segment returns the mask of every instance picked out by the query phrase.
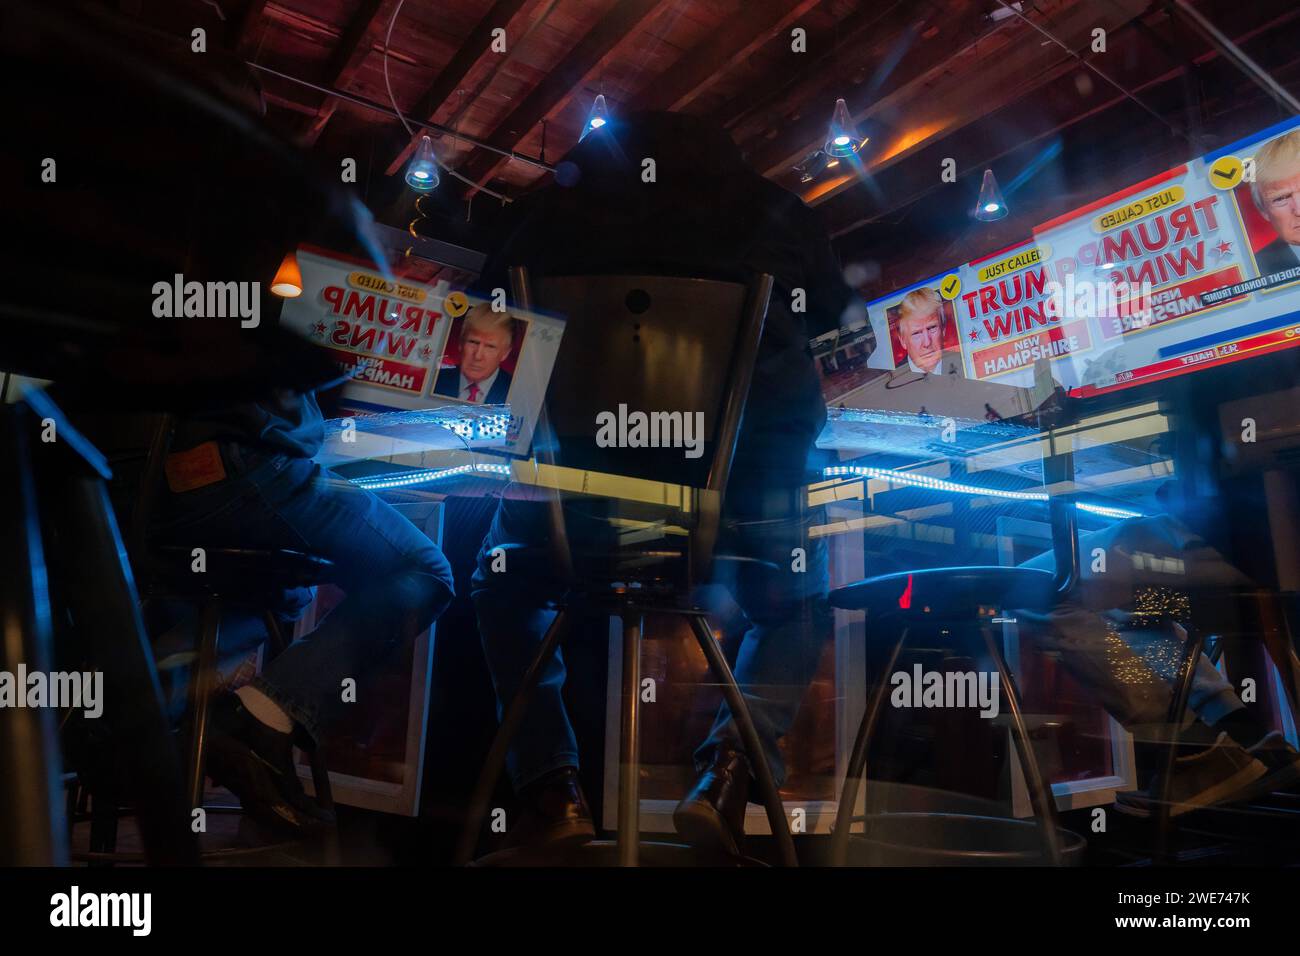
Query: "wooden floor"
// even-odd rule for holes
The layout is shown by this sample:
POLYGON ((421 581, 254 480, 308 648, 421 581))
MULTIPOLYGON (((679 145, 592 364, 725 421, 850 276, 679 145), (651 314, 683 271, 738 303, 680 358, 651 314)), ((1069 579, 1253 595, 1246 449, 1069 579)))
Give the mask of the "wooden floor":
MULTIPOLYGON (((206 818, 206 831, 200 835, 200 846, 205 855, 204 864, 211 866, 254 866, 261 867, 341 865, 385 865, 392 862, 379 850, 344 860, 340 847, 340 836, 336 833, 306 840, 294 840, 261 824, 238 809, 238 800, 228 790, 210 786, 205 795, 205 806, 209 808, 206 818)), ((116 852, 125 856, 116 865, 143 865, 143 848, 138 827, 133 816, 126 813, 119 818, 116 852)), ((72 828, 70 848, 74 864, 87 865, 98 862, 89 856, 91 823, 88 819, 79 819, 72 828)))
MULTIPOLYGON (((286 839, 241 812, 210 811, 200 840, 206 866, 296 867, 426 865, 450 865, 460 825, 461 807, 429 806, 419 820, 340 806, 338 830, 309 840, 286 839)), ((1200 811, 1180 819, 1174 830, 1169 865, 1295 865, 1300 862, 1300 795, 1276 794, 1256 805, 1200 811)), ((1085 866, 1149 866, 1154 836, 1149 822, 1111 813, 1106 833, 1092 832, 1090 809, 1064 812, 1060 824, 1088 838, 1085 866)), ((602 866, 614 863, 613 847, 607 840, 557 857, 553 851, 532 860, 528 851, 494 849, 486 839, 480 849, 479 866, 602 866)), ((643 866, 736 865, 736 861, 707 860, 681 846, 644 847, 643 866)), ((143 865, 142 845, 136 821, 127 813, 120 817, 116 850, 125 857, 114 864, 121 866, 143 865)), ((795 837, 802 866, 828 865, 829 838, 823 834, 795 837)), ((80 818, 72 828, 71 850, 75 866, 101 862, 89 857, 90 820, 80 818)), ((769 838, 752 835, 746 841, 747 852, 761 862, 775 863, 775 852, 769 838)), ((237 807, 237 800, 225 789, 210 788, 204 800, 207 807, 237 807)), ((670 834, 644 834, 645 841, 672 841, 670 834)))

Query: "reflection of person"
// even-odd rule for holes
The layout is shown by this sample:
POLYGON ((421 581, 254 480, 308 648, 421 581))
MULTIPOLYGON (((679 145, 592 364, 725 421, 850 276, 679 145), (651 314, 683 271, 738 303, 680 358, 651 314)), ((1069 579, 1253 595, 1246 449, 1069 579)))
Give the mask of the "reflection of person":
POLYGON ((942 374, 944 328, 940 296, 932 288, 915 289, 903 297, 896 324, 897 336, 907 354, 909 368, 914 372, 933 374, 942 374))
POLYGON ((1277 235, 1276 239, 1257 251, 1255 256, 1261 276, 1300 266, 1300 130, 1295 130, 1269 142, 1255 156, 1255 180, 1251 187, 1251 194, 1256 206, 1267 219, 1277 235))
MULTIPOLYGON (((785 775, 778 743, 792 725, 833 625, 825 597, 829 581, 826 540, 810 535, 818 520, 800 490, 808 475, 808 458, 827 417, 808 341, 861 314, 817 217, 794 196, 751 170, 728 135, 693 116, 643 112, 585 138, 564 160, 579 178, 573 186, 544 188, 514 203, 480 279, 480 288, 506 284, 506 266, 527 265, 535 277, 611 272, 711 277, 742 282, 757 273, 771 273, 776 280, 725 497, 720 552, 741 557, 717 569, 751 623, 741 642, 735 671, 778 785, 785 775), (649 192, 629 168, 630 158, 650 155, 657 160, 659 185, 649 192), (806 314, 790 309, 793 289, 806 290, 806 314), (794 548, 807 555, 806 570, 790 573, 794 548)), ((529 558, 527 551, 511 552, 509 572, 495 573, 493 551, 502 545, 545 542, 548 530, 541 503, 503 497, 480 553, 471 591, 500 707, 513 696, 554 613, 545 602, 561 593, 552 568, 529 558)), ((510 754, 510 776, 526 808, 524 820, 511 828, 512 839, 534 846, 589 839, 595 830, 578 783, 578 747, 562 696, 566 664, 558 654, 546 668, 510 754)), ((691 843, 736 850, 742 835, 752 766, 725 705, 694 757, 697 780, 673 816, 679 832, 691 843)), ((567 523, 574 550, 604 553, 609 526, 575 510, 567 523)))
MULTIPOLYGON (((285 390, 266 400, 200 411, 180 421, 167 463, 168 489, 157 504, 150 536, 161 543, 313 552, 333 562, 330 577, 348 596, 313 632, 298 639, 265 666, 260 676, 234 693, 220 693, 211 704, 207 750, 208 775, 235 793, 250 813, 271 824, 307 831, 329 818, 302 790, 293 759, 294 737, 301 732, 319 743, 331 722, 348 709, 338 690, 344 680, 364 677, 404 640, 428 628, 453 599, 453 571, 440 549, 416 525, 374 494, 312 461, 323 442, 322 416, 314 392, 296 393, 285 390)), ((190 622, 180 620, 154 642, 164 689, 180 717, 193 667, 196 636, 190 622)), ((269 583, 264 605, 286 628, 307 609, 313 594, 305 587, 281 588, 269 583)), ((265 638, 260 615, 233 615, 221 625, 222 655, 233 654, 265 638)))
POLYGON ((506 402, 513 376, 500 366, 510 356, 513 346, 514 320, 510 314, 493 311, 488 303, 481 303, 468 312, 461 329, 459 366, 440 370, 433 393, 474 403, 501 404, 506 402))
MULTIPOLYGON (((1252 582, 1181 520, 1168 513, 1122 521, 1079 539, 1081 557, 1104 552, 1109 566, 1094 574, 1089 561, 1081 561, 1082 577, 1073 594, 1045 616, 1018 611, 1021 622, 1047 625, 1022 631, 1025 638, 1060 655, 1061 664, 1127 729, 1164 726, 1182 649, 1173 626, 1188 623, 1188 593, 1254 589, 1252 582)), ((1249 710, 1223 675, 1202 654, 1195 667, 1188 704, 1209 733, 1206 751, 1176 760, 1170 791, 1172 816, 1210 805, 1239 802, 1294 784, 1300 777, 1300 754, 1249 710)), ((1154 782, 1147 792, 1129 792, 1120 796, 1119 809, 1142 817, 1150 813, 1154 782)), ((1051 550, 1023 565, 1048 570, 1055 568, 1051 550)), ((1169 482, 1156 495, 1168 508, 1178 506, 1169 482)), ((1196 741, 1198 730, 1190 730, 1183 739, 1196 741)))

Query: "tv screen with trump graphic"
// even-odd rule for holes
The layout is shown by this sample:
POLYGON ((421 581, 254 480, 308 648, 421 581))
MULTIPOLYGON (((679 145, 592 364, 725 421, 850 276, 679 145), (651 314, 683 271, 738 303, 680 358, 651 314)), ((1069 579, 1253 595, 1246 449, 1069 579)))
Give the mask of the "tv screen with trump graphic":
POLYGON ((561 320, 478 299, 441 281, 431 285, 382 272, 372 263, 320 248, 302 247, 296 253, 302 275, 302 294, 284 302, 280 321, 326 350, 349 377, 342 390, 340 405, 344 415, 361 416, 434 409, 454 402, 501 408, 508 419, 504 444, 493 444, 508 453, 526 456, 564 328, 561 320))
POLYGON ((1132 387, 1287 349, 1300 343, 1300 119, 1293 118, 1035 226, 1024 239, 869 302, 868 313, 880 344, 865 364, 873 370, 958 373, 968 380, 1042 391, 1045 382, 1084 397, 1132 387))

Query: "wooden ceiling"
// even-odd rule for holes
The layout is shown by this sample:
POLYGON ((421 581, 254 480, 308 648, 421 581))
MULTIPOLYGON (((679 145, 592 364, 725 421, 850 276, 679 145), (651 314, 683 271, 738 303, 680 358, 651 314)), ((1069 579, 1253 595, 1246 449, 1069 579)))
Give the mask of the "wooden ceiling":
MULTIPOLYGON (((1046 217, 1205 149, 1275 109, 1215 48, 1172 14, 1168 0, 1024 0, 1016 16, 999 0, 407 0, 392 21, 398 0, 118 0, 119 10, 185 35, 194 24, 206 24, 242 58, 285 76, 261 73, 269 123, 326 157, 353 156, 372 183, 397 179, 414 143, 388 107, 528 158, 552 163, 577 141, 595 94, 603 93, 615 115, 642 108, 677 109, 705 116, 727 129, 756 169, 820 207, 834 234, 876 236, 885 223, 897 227, 915 206, 936 205, 923 238, 893 258, 884 274, 918 268, 970 230, 957 218, 944 219, 939 194, 956 211, 973 198, 983 167, 993 165, 1005 182, 1040 154, 1049 156, 1052 189, 1027 188, 1017 211, 1046 217), (836 97, 843 97, 870 142, 856 170, 845 163, 803 183, 795 166, 820 147, 836 97), (1094 159, 1063 182, 1066 144, 1094 159), (958 184, 941 184, 938 165, 949 156, 958 163, 958 184), (1091 51, 1093 30, 1106 30, 1107 51, 1091 51), (806 30, 806 53, 792 50, 793 29, 806 30), (505 29, 505 52, 492 49, 495 29, 505 29), (384 77, 386 35, 393 22, 387 61, 392 101, 384 77)), ((1194 0, 1195 6, 1285 83, 1296 79, 1300 8, 1291 0, 1194 0)), ((437 153, 469 183, 444 177, 444 188, 466 198, 483 187, 513 197, 549 179, 545 166, 503 156, 453 136, 435 138, 437 153)), ((989 250, 1026 225, 1005 222, 977 238, 989 250)))

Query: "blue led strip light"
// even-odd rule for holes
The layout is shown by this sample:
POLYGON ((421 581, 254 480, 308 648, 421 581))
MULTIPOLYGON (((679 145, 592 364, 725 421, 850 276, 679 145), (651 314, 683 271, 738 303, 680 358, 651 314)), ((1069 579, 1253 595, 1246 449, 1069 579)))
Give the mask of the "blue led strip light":
POLYGON ((507 438, 511 420, 509 406, 479 406, 471 412, 456 406, 442 406, 434 409, 404 410, 369 414, 350 419, 342 418, 330 419, 325 424, 325 438, 328 442, 344 430, 345 422, 350 422, 362 433, 383 435, 386 430, 419 425, 437 425, 450 431, 465 441, 488 441, 507 438))
MULTIPOLYGON (((1025 501, 1046 502, 1050 499, 1046 493, 997 489, 959 483, 933 477, 887 469, 863 466, 841 465, 828 467, 823 470, 823 478, 846 477, 859 477, 872 478, 939 491, 948 491, 961 494, 978 495, 1025 501)), ((1143 517, 1140 513, 1119 508, 1076 502, 1076 507, 1080 510, 1110 518, 1130 518, 1143 517)))
POLYGON ((359 486, 371 490, 376 490, 410 486, 432 482, 456 475, 468 474, 472 472, 505 475, 511 475, 510 465, 477 463, 461 465, 443 469, 431 469, 362 477, 352 481, 359 486))

